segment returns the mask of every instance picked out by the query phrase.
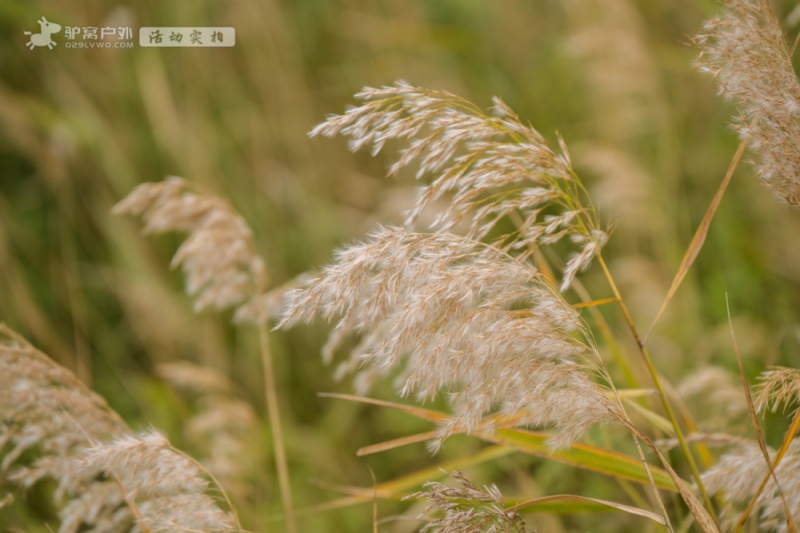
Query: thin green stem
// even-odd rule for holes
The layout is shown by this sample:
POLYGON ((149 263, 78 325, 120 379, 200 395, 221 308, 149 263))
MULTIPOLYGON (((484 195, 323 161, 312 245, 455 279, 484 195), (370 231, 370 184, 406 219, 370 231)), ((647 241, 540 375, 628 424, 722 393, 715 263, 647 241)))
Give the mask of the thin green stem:
POLYGON ((284 441, 281 423, 270 347, 266 326, 262 324, 259 329, 260 344, 264 377, 264 382, 266 405, 273 438, 274 457, 278 476, 279 486, 286 523, 286 529, 288 533, 296 533, 297 529, 290 483, 289 476, 288 464, 284 446, 284 441))
POLYGON ((655 367, 643 342, 634 324, 631 316, 619 292, 615 282, 601 254, 598 253, 597 259, 622 312, 625 320, 635 340, 640 353, 657 390, 664 410, 673 427, 681 449, 685 457, 698 489, 702 496, 705 505, 711 516, 715 516, 715 511, 707 491, 703 483, 697 463, 685 439, 679 423, 669 402, 655 367))

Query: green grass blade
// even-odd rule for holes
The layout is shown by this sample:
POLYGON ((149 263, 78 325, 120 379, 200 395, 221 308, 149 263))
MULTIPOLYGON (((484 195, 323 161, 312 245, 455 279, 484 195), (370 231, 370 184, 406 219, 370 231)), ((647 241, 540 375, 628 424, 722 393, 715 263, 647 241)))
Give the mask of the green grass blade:
POLYGON ((516 512, 524 510, 531 512, 544 512, 544 511, 565 513, 569 514, 581 512, 606 512, 611 509, 647 518, 661 525, 666 525, 663 517, 646 510, 610 501, 568 494, 541 497, 514 505, 506 510, 516 512))
MULTIPOLYGON (((574 443, 565 449, 553 450, 547 444, 549 434, 518 429, 505 428, 492 431, 475 431, 473 435, 489 442, 511 447, 521 452, 585 469, 646 485, 651 485, 640 460, 617 452, 588 445, 574 443)), ((326 393, 322 396, 393 408, 419 418, 433 422, 440 422, 447 419, 447 414, 407 405, 359 396, 326 393)), ((651 465, 650 469, 657 488, 673 491, 677 490, 669 474, 661 468, 651 465)))
MULTIPOLYGON (((645 470, 640 460, 614 451, 583 444, 575 443, 564 449, 552 450, 546 442, 550 438, 548 434, 517 429, 499 429, 492 433, 486 432, 475 435, 487 441, 512 447, 521 452, 600 473, 617 478, 631 481, 646 485, 650 484, 645 470)), ((651 465, 650 467, 656 486, 661 489, 676 491, 676 487, 667 472, 658 467, 651 465)))
POLYGON ((397 500, 417 489, 427 481, 435 480, 446 476, 446 472, 471 466, 494 460, 516 451, 505 446, 490 446, 477 453, 460 458, 447 460, 437 465, 420 470, 393 480, 378 484, 373 487, 338 487, 339 491, 349 493, 349 495, 302 511, 300 513, 311 513, 336 509, 372 501, 376 498, 397 500))

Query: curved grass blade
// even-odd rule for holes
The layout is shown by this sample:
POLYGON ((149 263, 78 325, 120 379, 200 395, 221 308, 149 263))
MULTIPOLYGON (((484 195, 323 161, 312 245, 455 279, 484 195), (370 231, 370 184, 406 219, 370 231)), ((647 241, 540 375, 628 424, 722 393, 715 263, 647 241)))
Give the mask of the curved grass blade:
POLYGON ((677 271, 666 296, 656 316, 642 341, 642 346, 646 345, 647 340, 671 301, 702 248, 712 221, 724 195, 746 147, 745 142, 741 142, 729 165, 727 172, 704 216, 692 239, 677 271))
POLYGON ((455 459, 450 459, 437 465, 426 468, 387 482, 368 487, 335 487, 341 492, 349 493, 349 495, 326 503, 302 510, 302 514, 311 514, 317 512, 336 509, 373 501, 376 498, 398 500, 420 487, 427 481, 439 479, 445 476, 447 470, 456 470, 494 460, 514 452, 516 450, 503 446, 490 446, 475 454, 455 459))
MULTIPOLYGON (((499 429, 493 432, 476 433, 475 436, 487 441, 512 447, 521 452, 607 475, 615 478, 627 480, 646 485, 651 485, 646 472, 639 459, 613 451, 588 445, 577 443, 563 449, 554 450, 546 443, 552 437, 548 434, 518 429, 499 429)), ((671 491, 677 490, 673 481, 665 470, 651 465, 650 469, 655 483, 658 488, 671 491)))
POLYGON ((626 406, 636 411, 650 422, 652 426, 662 431, 666 434, 671 436, 675 435, 674 429, 669 420, 655 412, 640 404, 629 400, 623 397, 626 406))
MULTIPOLYGON (((552 436, 546 433, 512 428, 500 428, 493 431, 476 431, 471 434, 486 441, 510 447, 521 452, 607 475, 619 479, 631 481, 645 485, 651 485, 646 471, 639 459, 606 449, 583 444, 575 443, 563 449, 553 450, 547 443, 552 436)), ((448 415, 444 413, 403 404, 359 396, 334 393, 325 393, 321 396, 392 408, 431 422, 437 423, 447 419, 448 415)), ((413 436, 377 444, 358 450, 363 455, 421 441, 424 434, 413 436)), ((650 465, 654 481, 658 488, 671 491, 678 491, 669 473, 660 468, 650 465)))
POLYGON ((410 405, 376 399, 368 397, 337 393, 318 393, 319 397, 339 399, 390 408, 401 411, 421 419, 437 423, 445 421, 450 418, 446 413, 417 407, 410 405))
POLYGON ((407 436, 360 448, 356 452, 356 456, 360 457, 388 451, 397 448, 408 445, 432 440, 436 438, 439 433, 435 431, 431 431, 407 436))
POLYGON ((572 306, 575 310, 590 307, 596 307, 613 303, 617 303, 617 298, 612 297, 601 299, 573 304, 572 306))
POLYGON ((566 512, 578 512, 577 508, 590 509, 599 512, 606 511, 611 508, 634 515, 645 517, 661 525, 666 525, 664 519, 659 515, 646 510, 610 501, 574 495, 567 494, 565 495, 555 495, 542 497, 526 501, 506 509, 506 512, 516 512, 524 510, 531 512, 543 512, 543 507, 550 503, 550 512, 555 507, 553 504, 560 505, 561 510, 569 510, 572 506, 572 510, 566 512))

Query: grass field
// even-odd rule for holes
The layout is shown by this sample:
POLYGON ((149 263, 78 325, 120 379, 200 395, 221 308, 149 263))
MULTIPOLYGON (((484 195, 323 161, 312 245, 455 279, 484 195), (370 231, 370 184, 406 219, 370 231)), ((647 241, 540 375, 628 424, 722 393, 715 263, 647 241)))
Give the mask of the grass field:
MULTIPOLYGON (((586 338, 568 331, 564 341, 590 344, 624 400, 631 422, 653 440, 692 492, 696 488, 687 448, 703 472, 720 465, 739 437, 756 443, 737 363, 752 387, 771 366, 797 367, 800 299, 800 215, 758 179, 759 150, 746 150, 712 218, 706 215, 741 142, 731 126, 742 106, 721 98, 714 78, 694 67, 700 49, 690 42, 724 8, 712 0, 455 1, 375 0, 163 3, 150 0, 128 5, 99 0, 78 5, 39 0, 0 3, 0 321, 98 393, 120 417, 102 428, 155 429, 209 470, 225 490, 244 531, 291 531, 276 465, 275 410, 279 412, 297 531, 415 531, 426 502, 400 498, 419 491, 427 479, 457 484, 437 469, 460 470, 478 488, 496 483, 508 506, 548 495, 567 494, 606 500, 668 516, 675 531, 702 531, 656 455, 641 445, 656 474, 663 510, 644 476, 634 438, 617 422, 592 427, 579 442, 630 457, 638 471, 625 478, 619 457, 551 455, 541 438, 504 428, 490 434, 450 435, 435 455, 424 439, 359 457, 360 448, 438 430, 433 415, 318 394, 355 394, 353 376, 335 379, 334 371, 358 341, 348 337, 330 365, 320 355, 331 327, 322 320, 273 331, 280 313, 252 324, 235 324, 232 310, 193 312, 196 297, 185 294, 183 271, 169 266, 186 233, 143 235, 141 221, 111 211, 140 184, 181 175, 190 191, 223 199, 252 231, 248 254, 263 258, 266 276, 253 291, 280 289, 300 275, 336 261, 335 250, 367 239, 379 224, 400 226, 421 185, 432 181, 435 171, 416 181, 413 164, 385 177, 408 140, 392 137, 380 153, 350 152, 344 135, 308 137, 314 126, 360 102, 352 96, 364 87, 392 86, 397 80, 462 97, 487 114, 497 95, 558 154, 562 138, 602 228, 610 228, 602 254, 562 296, 587 324, 586 338), (156 48, 138 46, 139 26, 233 27, 237 35, 234 47, 156 48), (132 28, 133 48, 73 48, 66 28, 132 28), (702 222, 711 222, 695 261, 660 315, 660 308, 702 222), (25 46, 42 16, 62 26, 53 49, 25 46), (675 423, 686 436, 702 435, 700 444, 674 445, 675 423), (646 336, 649 369, 631 332, 646 336), (267 348, 274 368, 273 386, 264 372, 267 348), (673 425, 663 401, 676 411, 673 425), (654 372, 665 391, 655 391, 654 372)), ((12 469, 49 452, 41 441, 26 445, 12 458, 19 420, 0 409, 0 502, 7 491, 15 497, 0 507, 0 531, 57 531, 64 501, 53 497, 57 482, 37 479, 23 491, 12 469)), ((663 531, 656 521, 586 500, 561 500, 519 510, 530 531, 663 531)), ((527 263, 556 285, 575 245, 567 238, 551 246, 533 246, 527 263)), ((399 371, 371 387, 367 397, 449 413, 448 394, 460 386, 450 382, 424 405, 396 393, 399 371)), ((766 444, 778 450, 793 420, 796 390, 786 385, 786 410, 759 417, 766 444)), ((724 479, 718 495, 696 496, 725 530, 740 517, 749 498, 728 504, 724 479)), ((791 48, 798 30, 798 6, 788 0, 771 3, 791 48)), ((756 512, 743 529, 793 527, 756 512)), ((15 405, 14 377, 7 366, 0 408, 15 405)), ((423 224, 448 206, 447 193, 421 213, 423 224)), ((795 480, 799 453, 791 446, 782 467, 795 480)), ((515 228, 513 218, 501 220, 489 237, 515 228)), ((752 462, 757 486, 766 466, 756 453, 752 462)), ((190 220, 173 226, 194 231, 190 220)), ((84 390, 73 382, 62 390, 84 390)))

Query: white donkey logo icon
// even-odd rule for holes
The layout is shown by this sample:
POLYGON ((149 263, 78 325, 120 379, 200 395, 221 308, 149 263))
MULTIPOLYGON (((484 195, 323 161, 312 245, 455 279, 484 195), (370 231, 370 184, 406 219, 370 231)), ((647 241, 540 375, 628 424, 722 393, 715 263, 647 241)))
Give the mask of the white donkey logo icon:
POLYGON ((51 35, 60 31, 62 27, 58 24, 47 21, 43 15, 38 22, 40 26, 40 33, 32 33, 25 30, 24 35, 30 35, 30 39, 26 45, 32 50, 36 47, 46 46, 51 50, 57 43, 51 39, 51 35))

